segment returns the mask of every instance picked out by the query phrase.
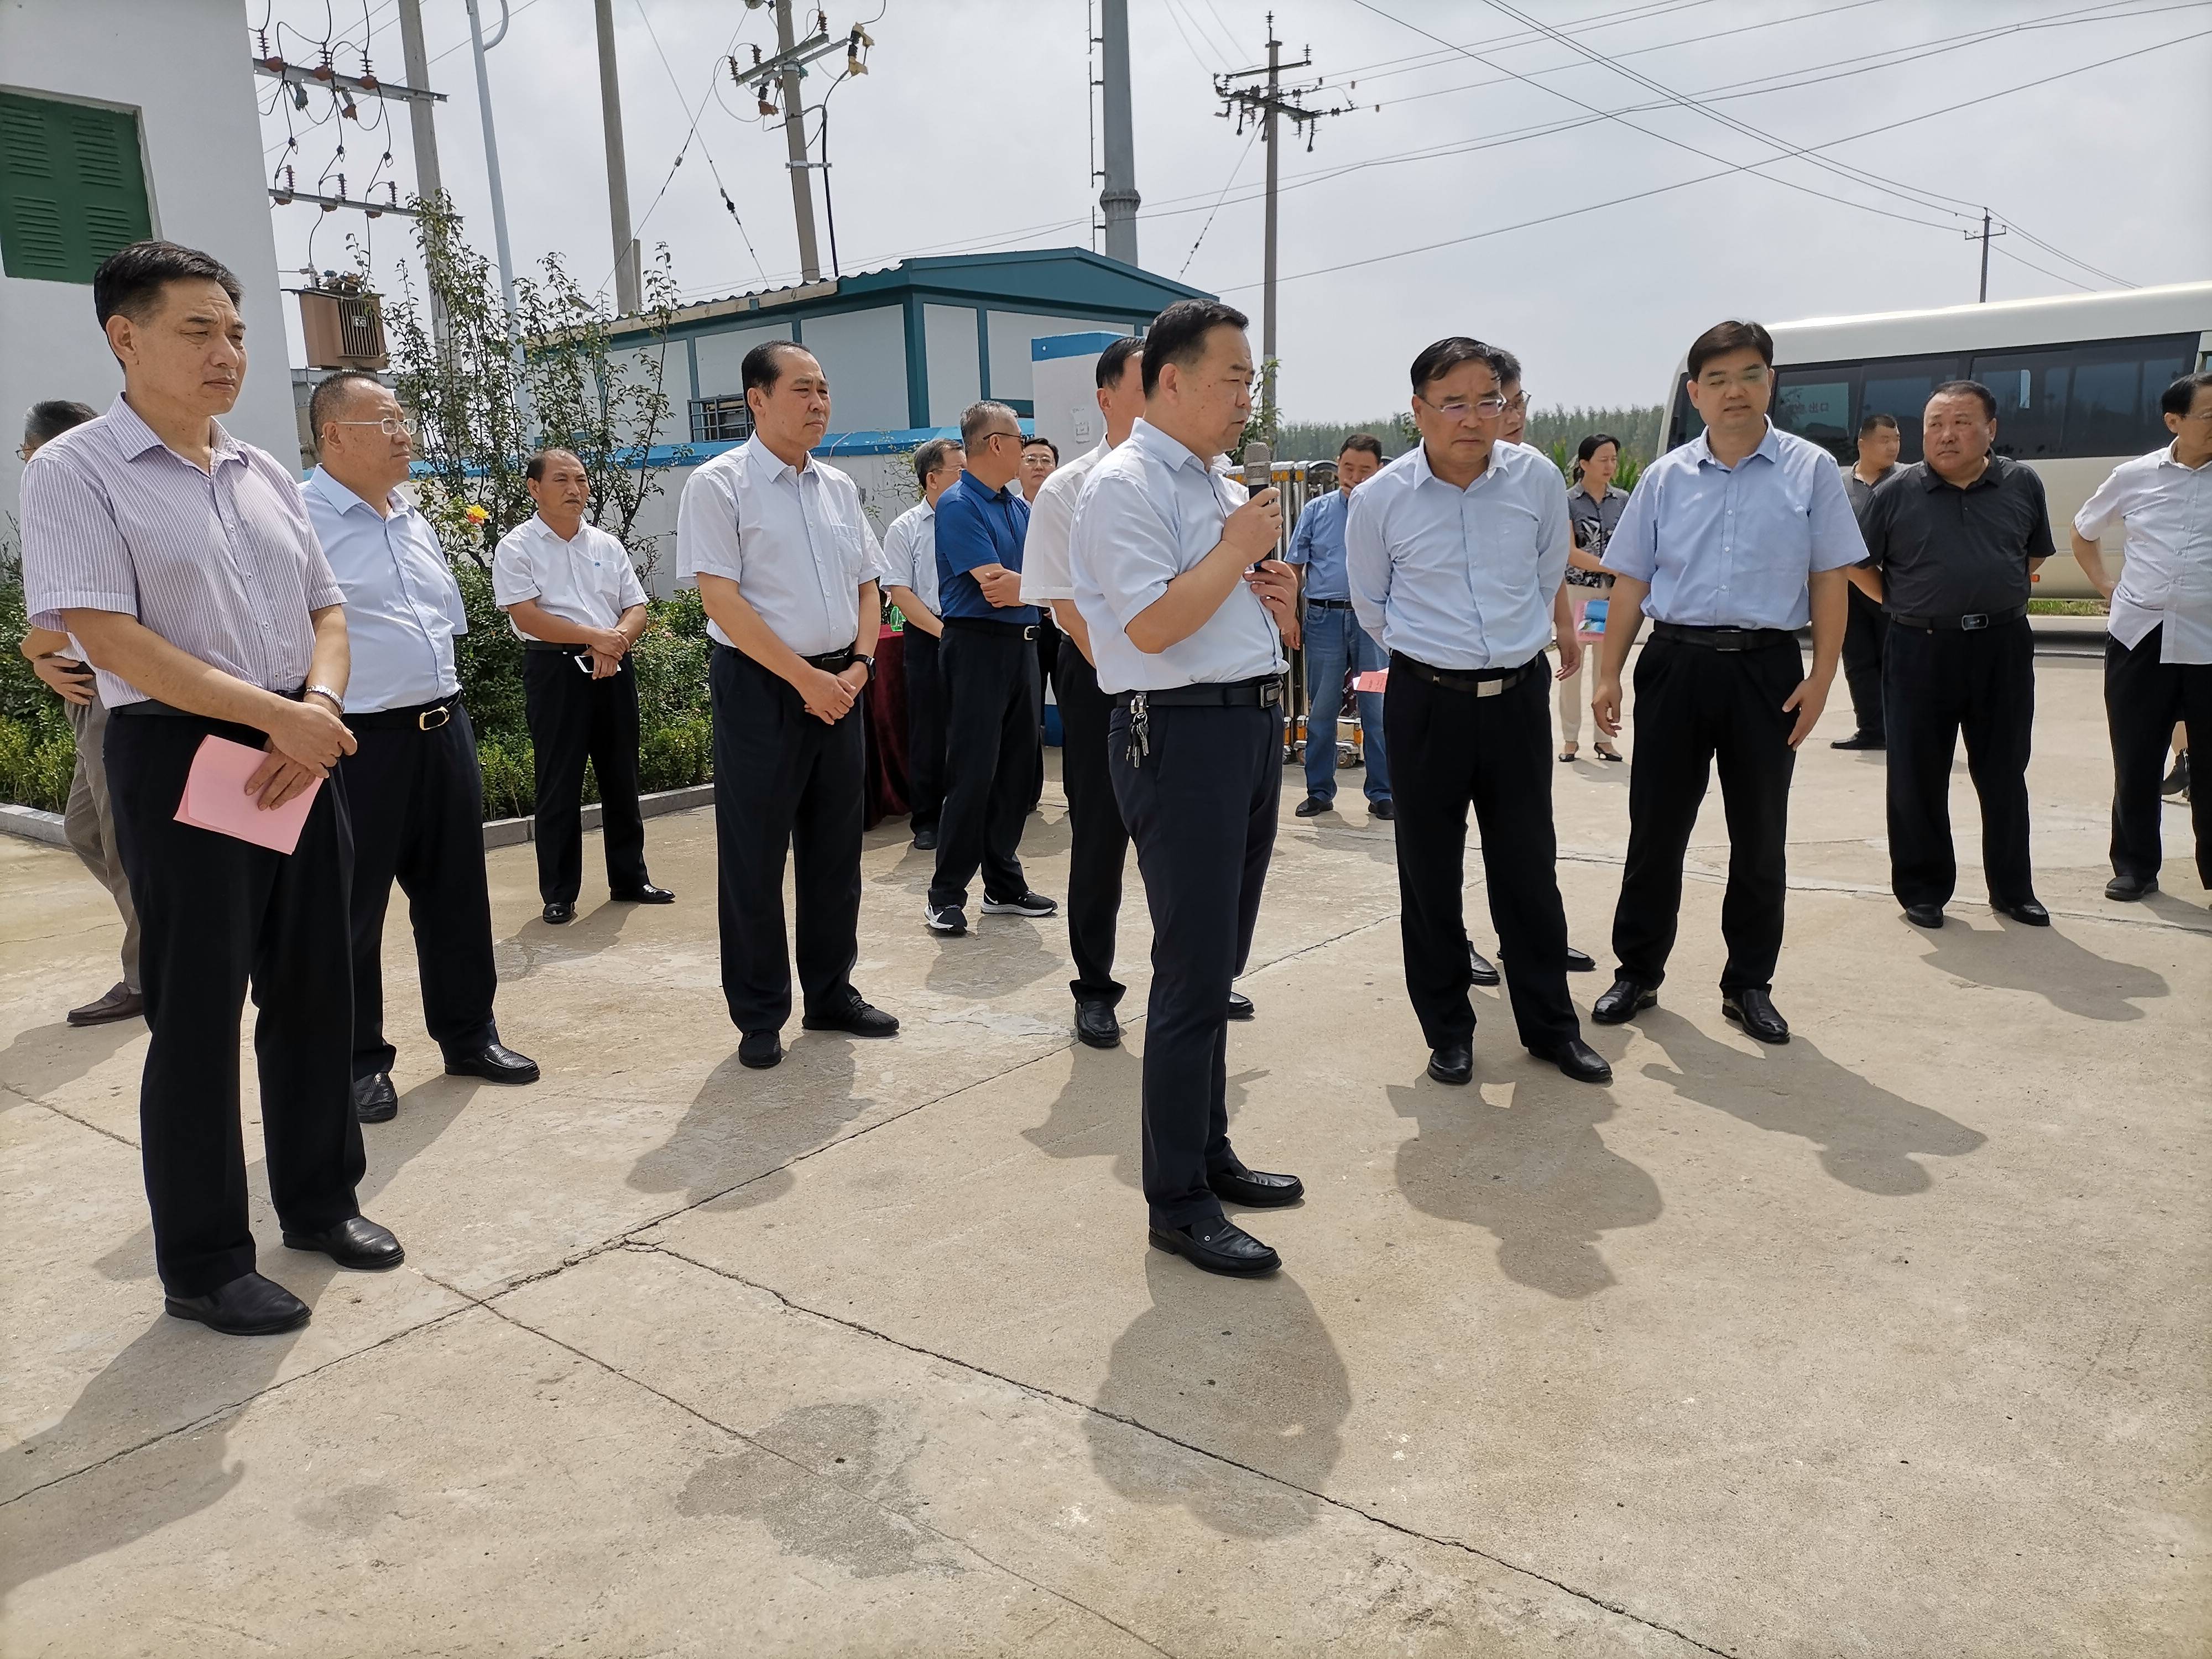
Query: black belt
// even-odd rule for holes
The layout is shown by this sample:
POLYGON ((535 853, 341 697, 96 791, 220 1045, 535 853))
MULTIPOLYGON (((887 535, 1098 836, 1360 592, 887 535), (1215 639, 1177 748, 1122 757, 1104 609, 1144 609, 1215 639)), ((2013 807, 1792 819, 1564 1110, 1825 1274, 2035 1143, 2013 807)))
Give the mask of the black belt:
POLYGON ((1722 652, 1737 652, 1786 645, 1795 647, 1798 640, 1794 630, 1778 629, 1692 626, 1654 621, 1652 626, 1655 637, 1722 652))
POLYGON ((580 655, 591 647, 580 644, 567 643, 542 641, 525 636, 522 641, 525 650, 530 652, 558 653, 570 655, 580 655))
POLYGON ((1309 597, 1305 602, 1308 609, 1351 611, 1354 608, 1351 601, 1329 599, 1317 599, 1309 597))
POLYGON ((1399 653, 1393 653, 1391 667, 1394 672, 1401 669, 1414 678, 1446 689, 1482 697, 1500 695, 1526 678, 1534 665, 1526 664, 1514 669, 1500 670, 1455 671, 1439 669, 1399 653))
POLYGON ((457 692, 424 704, 401 708, 366 712, 343 716, 347 725, 356 730, 411 729, 428 733, 447 726, 460 704, 460 694, 457 692))
POLYGON ((804 656, 803 659, 811 666, 835 674, 842 672, 858 659, 851 650, 848 649, 814 655, 804 656))
POLYGON ((1194 684, 1158 690, 1124 691, 1115 694, 1115 705, 1127 709, 1134 707, 1139 700, 1148 708, 1182 707, 1277 707, 1284 702, 1283 679, 1279 674, 1232 683, 1194 684))
MULTIPOLYGON (((202 720, 220 726, 231 726, 238 723, 226 721, 214 716, 201 714, 152 699, 143 700, 112 707, 108 711, 111 714, 130 716, 153 716, 202 720)), ((304 687, 288 693, 278 694, 295 702, 301 701, 306 694, 304 687)), ((256 732, 258 728, 240 727, 256 732)))
POLYGON ((1888 619, 1892 623, 1924 631, 1978 631, 2024 619, 2028 615, 2027 605, 2023 604, 2006 611, 1970 614, 1952 617, 1929 617, 1891 613, 1888 619))
POLYGON ((1038 636, 1039 629, 1036 623, 1001 623, 994 620, 948 616, 941 619, 945 628, 957 628, 1033 641, 1038 636))

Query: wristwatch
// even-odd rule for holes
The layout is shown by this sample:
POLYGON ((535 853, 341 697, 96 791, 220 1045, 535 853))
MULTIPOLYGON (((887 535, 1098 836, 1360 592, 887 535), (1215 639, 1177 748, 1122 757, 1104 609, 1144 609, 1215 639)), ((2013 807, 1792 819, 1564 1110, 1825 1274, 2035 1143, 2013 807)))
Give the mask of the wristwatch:
POLYGON ((853 660, 866 666, 868 670, 871 680, 872 680, 876 664, 874 657, 856 653, 853 653, 853 660))
POLYGON ((319 684, 312 684, 306 687, 301 695, 303 702, 307 696, 319 696, 327 700, 331 704, 334 712, 342 715, 343 712, 343 702, 342 695, 328 686, 319 684))

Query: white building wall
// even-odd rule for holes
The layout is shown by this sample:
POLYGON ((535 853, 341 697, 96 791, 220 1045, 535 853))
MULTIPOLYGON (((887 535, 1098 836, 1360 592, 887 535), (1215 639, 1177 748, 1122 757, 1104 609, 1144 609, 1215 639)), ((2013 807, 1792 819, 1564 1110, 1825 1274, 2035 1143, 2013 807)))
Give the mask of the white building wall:
MULTIPOLYGON (((244 287, 250 366, 240 401, 224 423, 236 436, 265 448, 289 466, 299 454, 282 306, 293 302, 280 290, 261 150, 245 0, 0 0, 0 87, 26 94, 135 109, 138 114, 154 234, 208 252, 234 270, 244 287)), ((22 466, 14 453, 23 411, 41 398, 72 398, 103 410, 120 389, 120 374, 93 315, 90 285, 0 277, 0 420, 8 428, 0 453, 0 505, 15 511, 22 466)))
POLYGON ((981 397, 977 314, 973 308, 925 303, 923 312, 927 365, 930 385, 927 405, 929 424, 940 427, 957 425, 963 410, 981 397))
POLYGON ((830 386, 832 431, 896 430, 908 426, 903 309, 890 307, 803 318, 799 328, 802 343, 822 364, 830 386))
POLYGON ((789 340, 793 335, 788 323, 734 329, 698 335, 694 342, 697 369, 697 395, 703 398, 740 396, 743 388, 741 368, 744 356, 755 347, 770 340, 789 340))
POLYGON ((1030 344, 1035 338, 1094 331, 1126 335, 1133 331, 1126 325, 1078 319, 994 311, 988 315, 991 387, 988 395, 994 399, 1030 400, 1035 397, 1030 344))

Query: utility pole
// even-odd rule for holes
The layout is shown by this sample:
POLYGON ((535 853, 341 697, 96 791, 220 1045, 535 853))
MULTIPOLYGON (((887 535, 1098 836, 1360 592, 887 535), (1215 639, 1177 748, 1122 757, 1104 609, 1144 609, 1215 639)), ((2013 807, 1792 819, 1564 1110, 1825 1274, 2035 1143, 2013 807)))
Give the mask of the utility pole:
MULTIPOLYGON (((1103 185, 1100 196, 1106 256, 1133 266, 1139 263, 1136 214, 1141 201, 1134 179, 1130 69, 1127 0, 1101 0, 1100 32, 1103 123, 1103 185)), ((1273 240, 1272 228, 1269 235, 1271 273, 1273 240)), ((1269 191, 1270 214, 1273 198, 1269 191)))
POLYGON ((499 32, 488 43, 483 35, 478 0, 465 0, 471 29, 480 108, 480 116, 493 213, 495 245, 509 338, 515 356, 520 360, 518 313, 513 265, 489 82, 486 53, 503 40, 510 19, 507 0, 501 0, 502 15, 499 32))
POLYGON ((1310 48, 1296 63, 1283 63, 1271 11, 1267 15, 1267 62, 1262 66, 1215 76, 1216 94, 1224 100, 1223 117, 1234 113, 1239 136, 1248 121, 1258 121, 1266 156, 1263 286, 1261 420, 1271 422, 1275 403, 1278 248, 1279 118, 1290 122, 1294 133, 1304 128, 1310 152, 1319 119, 1348 112, 1348 104, 1325 109, 1309 108, 1302 100, 1320 88, 1321 80, 1287 88, 1281 82, 1282 70, 1311 67, 1310 48), (1237 83, 1265 76, 1264 87, 1241 87, 1237 83))
POLYGON ((633 315, 641 309, 641 255, 631 225, 611 0, 595 0, 598 50, 617 312, 620 315, 633 315))
MULTIPOLYGON (((778 51, 765 59, 755 46, 751 64, 741 67, 734 58, 726 60, 733 82, 751 87, 763 118, 779 114, 779 104, 769 97, 771 85, 775 87, 781 100, 802 270, 805 282, 819 282, 821 272, 809 172, 817 166, 825 169, 825 193, 828 188, 826 150, 823 162, 811 162, 804 125, 805 111, 801 85, 806 65, 842 49, 847 56, 846 76, 867 74, 864 52, 874 43, 863 27, 856 23, 842 40, 828 33, 826 14, 817 11, 815 32, 804 40, 795 40, 790 0, 744 0, 749 9, 772 3, 776 22, 778 51)), ((834 251, 834 206, 831 224, 834 251)))
POLYGON ((1964 234, 1966 240, 1979 240, 1981 243, 1980 264, 1980 281, 1978 303, 1987 303, 1990 238, 2006 234, 2002 229, 1992 230, 1992 215, 1985 209, 1979 232, 1970 230, 1964 234))
MULTIPOLYGON (((442 191, 432 103, 428 100, 409 100, 409 108, 418 198, 433 201, 442 191)), ((409 87, 428 90, 428 60, 422 27, 421 0, 398 0, 404 73, 409 87)))
POLYGON ((800 85, 803 65, 794 56, 795 39, 790 0, 774 0, 779 59, 789 59, 783 67, 781 80, 787 156, 802 270, 805 282, 819 282, 821 275, 800 85))

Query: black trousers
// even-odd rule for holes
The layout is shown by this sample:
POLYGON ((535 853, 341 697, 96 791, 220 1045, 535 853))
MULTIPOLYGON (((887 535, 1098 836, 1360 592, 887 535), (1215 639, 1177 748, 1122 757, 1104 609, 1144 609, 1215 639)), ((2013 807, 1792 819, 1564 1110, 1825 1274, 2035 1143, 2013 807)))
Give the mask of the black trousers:
POLYGON ((617 674, 596 680, 577 668, 577 658, 567 653, 532 651, 524 656, 526 719, 532 738, 536 805, 534 833, 541 899, 545 903, 574 903, 580 892, 582 866, 581 797, 586 763, 590 761, 598 781, 608 884, 612 891, 629 891, 648 884, 638 783, 639 702, 634 664, 625 656, 617 674))
POLYGON ((1465 846, 1470 803, 1479 827, 1491 914, 1504 948, 1504 972, 1521 1042, 1543 1050, 1582 1035, 1566 981, 1566 924, 1556 879, 1548 659, 1540 655, 1511 690, 1487 698, 1434 684, 1407 669, 1403 656, 1395 657, 1383 720, 1394 794, 1404 965, 1408 994, 1431 1048, 1471 1041, 1477 1020, 1468 994, 1470 964, 1463 915, 1465 846))
POLYGON ((456 701, 449 721, 434 730, 356 725, 357 751, 338 763, 351 811, 355 858, 350 897, 353 1002, 353 1076, 357 1079, 391 1071, 398 1054, 384 1033, 381 951, 386 912, 395 878, 409 903, 427 1031, 448 1057, 474 1054, 498 1038, 493 1012, 496 978, 482 829, 482 779, 473 729, 465 708, 456 701))
POLYGON ((969 884, 981 868, 984 895, 990 898, 1018 898, 1028 887, 1017 853, 1025 818, 1036 797, 1042 758, 1037 717, 1039 686, 1036 644, 1014 628, 966 624, 955 618, 947 622, 939 658, 946 702, 945 787, 936 864, 927 900, 933 907, 964 905, 969 884))
POLYGON ((909 624, 903 633, 902 656, 906 684, 908 736, 908 753, 911 830, 918 831, 938 825, 943 804, 945 750, 945 712, 940 665, 940 639, 909 624))
POLYGON ((806 1012, 841 1013, 850 1002, 862 884, 860 862, 865 813, 864 742, 866 712, 859 702, 832 726, 807 713, 796 690, 739 651, 716 644, 710 664, 718 863, 717 890, 722 983, 732 1021, 743 1032, 778 1030, 791 1012, 791 948, 782 902, 786 853, 794 871, 798 972, 806 1012))
POLYGON ((2191 758, 2191 809, 2196 866, 2200 881, 2212 888, 2212 664, 2161 664, 2162 623, 2130 650, 2108 637, 2105 664, 2105 691, 2115 775, 2110 860, 2116 874, 2150 879, 2158 874, 2162 860, 2160 784, 2172 726, 2185 721, 2191 758))
MULTIPOLYGON (((1047 690, 1050 689, 1056 700, 1064 701, 1065 692, 1059 681, 1059 666, 1063 636, 1054 620, 1049 605, 1039 606, 1040 616, 1036 642, 1039 668, 1036 714, 1042 746, 1047 690)), ((1029 811, 1036 811, 1041 801, 1043 776, 1041 747, 1040 760, 1029 804, 1029 811)))
POLYGON ((1961 734, 1982 811, 1984 866, 1991 902, 2014 903, 2033 898, 2026 769, 2030 757, 2034 697, 2033 636, 2026 617, 1975 632, 1892 626, 1885 659, 1884 685, 1887 738, 1887 819, 1893 892, 1900 906, 1948 903, 1955 889, 1957 868, 1949 812, 1950 776, 1955 746, 1961 734))
POLYGON ((1631 763, 1629 842, 1612 938, 1620 975, 1645 986, 1659 986, 1676 935, 1686 851, 1717 760, 1730 842, 1730 863, 1721 927, 1729 955, 1719 984, 1723 993, 1771 987, 1784 929, 1788 797, 1796 755, 1787 742, 1796 719, 1781 706, 1803 678, 1802 652, 1794 642, 1730 653, 1654 637, 1641 650, 1634 673, 1636 748, 1631 763))
POLYGON ((1108 753, 1117 801, 1135 845, 1154 933, 1142 1076, 1143 1186, 1153 1225, 1172 1228, 1222 1212, 1207 1175, 1236 1162, 1228 1137, 1225 1103, 1227 1009, 1231 983, 1247 962, 1276 830, 1282 766, 1283 720, 1279 708, 1154 708, 1149 714, 1149 749, 1139 765, 1129 757, 1129 713, 1117 706, 1109 721, 1108 753))
POLYGON ((1114 702, 1099 689, 1095 671, 1070 636, 1062 635, 1056 680, 1062 726, 1063 784, 1068 804, 1072 846, 1066 909, 1071 949, 1078 973, 1069 988, 1077 1001, 1117 1004, 1127 988, 1112 976, 1118 918, 1129 838, 1116 796, 1109 757, 1109 729, 1114 702))
POLYGON ((1853 584, 1849 586, 1847 629, 1842 652, 1842 665, 1853 708, 1856 733, 1881 738, 1886 732, 1883 696, 1883 661, 1890 623, 1881 605, 1853 584))
POLYGON ((196 717, 123 714, 109 720, 104 748, 120 852, 142 927, 142 972, 150 1039, 140 1093, 142 1147, 159 1276, 171 1295, 202 1296, 256 1268, 240 1112, 238 1024, 249 987, 258 1012, 254 1038, 268 1183, 281 1225, 288 1231, 321 1231, 359 1213, 355 1192, 366 1164, 351 1094, 352 1011, 349 897, 354 856, 344 775, 335 773, 319 790, 294 853, 288 855, 174 820, 199 743, 210 733, 260 749, 262 733, 196 717))

